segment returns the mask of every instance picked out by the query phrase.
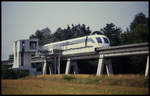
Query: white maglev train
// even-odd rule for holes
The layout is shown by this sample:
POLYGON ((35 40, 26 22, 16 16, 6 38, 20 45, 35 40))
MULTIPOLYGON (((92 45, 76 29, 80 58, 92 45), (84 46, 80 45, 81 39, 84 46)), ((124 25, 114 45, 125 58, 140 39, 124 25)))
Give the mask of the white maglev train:
POLYGON ((59 49, 63 50, 62 53, 62 55, 68 55, 72 54, 83 53, 94 52, 96 47, 108 47, 110 46, 110 42, 108 38, 109 37, 104 36, 106 35, 102 35, 94 34, 96 35, 91 35, 82 37, 76 38, 71 39, 57 42, 55 42, 48 44, 44 45, 43 48, 51 52, 54 49, 59 49))

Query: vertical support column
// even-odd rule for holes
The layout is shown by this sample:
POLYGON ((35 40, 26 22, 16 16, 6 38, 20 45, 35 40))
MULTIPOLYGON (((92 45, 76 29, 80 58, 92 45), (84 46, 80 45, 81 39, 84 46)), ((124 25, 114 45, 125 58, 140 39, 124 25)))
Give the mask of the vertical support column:
POLYGON ((60 56, 58 56, 58 63, 57 67, 58 71, 58 74, 60 74, 60 56))
POLYGON ((148 76, 149 72, 149 54, 147 57, 146 69, 145 72, 145 76, 148 76))
POLYGON ((105 59, 106 68, 108 76, 111 74, 113 74, 113 71, 111 61, 110 59, 105 59), (107 60, 107 61, 106 62, 106 60, 107 60))
POLYGON ((103 72, 104 63, 103 62, 103 55, 100 55, 98 62, 97 75, 101 75, 103 72))
POLYGON ((78 66, 76 61, 72 62, 73 66, 73 70, 74 74, 78 74, 79 73, 78 70, 78 66))
POLYGON ((49 67, 49 74, 51 75, 52 74, 50 64, 49 67))
POLYGON ((71 61, 70 58, 68 58, 66 66, 65 74, 69 74, 71 65, 71 61))
POLYGON ((44 57, 44 61, 43 70, 43 75, 47 74, 46 73, 46 69, 47 65, 46 57, 44 57))
POLYGON ((57 62, 57 57, 54 57, 54 74, 56 74, 56 68, 57 64, 56 66, 57 62))
POLYGON ((50 75, 54 73, 53 72, 51 64, 49 64, 49 73, 50 75))

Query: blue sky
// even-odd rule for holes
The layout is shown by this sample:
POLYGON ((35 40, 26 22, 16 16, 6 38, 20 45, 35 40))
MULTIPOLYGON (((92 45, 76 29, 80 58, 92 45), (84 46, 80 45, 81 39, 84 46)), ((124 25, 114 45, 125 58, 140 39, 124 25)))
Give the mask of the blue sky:
POLYGON ((13 54, 13 41, 23 39, 28 39, 30 35, 35 33, 35 31, 39 29, 39 30, 43 29, 47 27, 53 32, 55 32, 58 27, 65 28, 69 25, 74 24, 84 24, 87 26, 89 26, 92 31, 97 31, 104 27, 105 27, 106 23, 110 23, 113 22, 117 27, 121 27, 122 30, 125 31, 132 21, 137 13, 143 12, 148 18, 149 14, 149 6, 148 1, 132 2, 122 2, 124 1, 118 2, 66 2, 17 2, 13 1, 13 2, 4 1, 1 3, 2 7, 2 17, 1 15, 2 21, 2 60, 4 60, 8 59, 9 54, 13 54))

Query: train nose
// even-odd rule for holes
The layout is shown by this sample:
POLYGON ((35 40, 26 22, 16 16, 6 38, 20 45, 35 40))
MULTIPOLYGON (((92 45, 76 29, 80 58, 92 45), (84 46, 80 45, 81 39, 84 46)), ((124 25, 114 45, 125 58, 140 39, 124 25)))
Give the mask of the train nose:
POLYGON ((109 46, 109 44, 103 44, 104 49, 105 48, 108 48, 109 46))

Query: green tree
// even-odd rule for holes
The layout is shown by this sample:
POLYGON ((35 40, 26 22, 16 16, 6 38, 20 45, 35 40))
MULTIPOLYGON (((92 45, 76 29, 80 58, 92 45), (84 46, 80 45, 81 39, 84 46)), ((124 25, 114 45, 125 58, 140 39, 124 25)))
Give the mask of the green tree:
POLYGON ((142 24, 137 24, 133 30, 130 31, 132 32, 130 32, 128 37, 129 41, 129 43, 135 43, 148 42, 149 35, 148 28, 148 27, 142 24))
POLYGON ((121 45, 128 44, 129 44, 128 38, 129 34, 129 32, 130 32, 128 28, 127 28, 125 32, 123 33, 121 33, 121 45))
POLYGON ((139 24, 144 24, 144 25, 148 23, 146 16, 141 12, 141 13, 136 14, 134 19, 131 23, 130 26, 131 31, 132 30, 139 24))
POLYGON ((73 25, 73 23, 71 28, 68 24, 67 27, 68 28, 63 29, 59 28, 55 31, 53 35, 54 35, 54 41, 59 41, 66 40, 79 37, 89 35, 91 32, 90 28, 85 26, 85 24, 82 24, 82 27, 80 24, 76 25, 73 25))
POLYGON ((116 27, 113 23, 109 23, 111 24, 106 24, 106 27, 103 28, 99 31, 103 32, 103 34, 107 36, 110 40, 110 45, 113 46, 120 45, 121 44, 121 40, 120 36, 122 31, 121 28, 116 27))
POLYGON ((135 15, 135 17, 133 21, 131 22, 130 27, 131 28, 127 28, 127 30, 123 33, 121 33, 121 43, 124 44, 130 44, 135 43, 148 42, 149 34, 149 28, 148 19, 150 18, 146 18, 146 16, 142 13, 137 13, 139 14, 135 15))
POLYGON ((46 28, 42 30, 37 30, 34 35, 33 33, 29 38, 31 39, 34 38, 38 38, 39 40, 39 45, 43 45, 49 43, 51 40, 51 31, 47 28, 46 28))
MULTIPOLYGON (((144 42, 148 42, 149 34, 148 22, 148 18, 146 18, 146 16, 142 13, 138 13, 130 24, 130 27, 126 29, 126 31, 122 33, 121 34, 121 43, 122 45, 127 44, 139 43, 144 42)), ((143 74, 145 70, 146 56, 142 55, 138 55, 140 56, 133 56, 123 57, 119 59, 125 62, 122 62, 122 66, 121 66, 118 64, 115 65, 117 69, 116 70, 121 69, 121 70, 125 69, 129 70, 129 73, 139 73, 143 74), (122 60, 125 59, 127 60, 122 60)), ((126 73, 126 70, 124 70, 124 73, 126 73)))
MULTIPOLYGON (((137 13, 139 14, 135 15, 135 17, 133 21, 131 22, 130 27, 130 32, 128 32, 128 38, 127 38, 129 43, 132 44, 130 43, 135 43, 148 42, 149 34, 149 25, 148 21, 149 17, 148 19, 143 13, 137 13)), ((134 72, 140 73, 139 72, 142 74, 144 74, 145 67, 146 61, 146 56, 142 55, 138 55, 140 56, 132 56, 130 57, 131 61, 131 65, 134 65, 135 69, 134 67, 134 72)))
POLYGON ((130 32, 128 32, 128 42, 131 43, 135 43, 148 42, 149 34, 149 30, 148 19, 150 18, 146 18, 146 16, 142 13, 138 13, 140 14, 135 15, 135 17, 133 21, 131 22, 130 27, 130 32))

